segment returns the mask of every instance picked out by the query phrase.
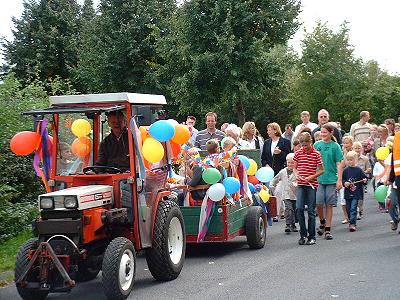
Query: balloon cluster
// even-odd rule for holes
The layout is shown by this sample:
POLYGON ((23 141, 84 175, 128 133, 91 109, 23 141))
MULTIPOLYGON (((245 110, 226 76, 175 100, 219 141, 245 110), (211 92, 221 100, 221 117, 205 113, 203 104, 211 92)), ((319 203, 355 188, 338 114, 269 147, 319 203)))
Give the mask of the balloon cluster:
POLYGON ((73 142, 71 146, 71 149, 74 155, 80 158, 84 158, 88 156, 91 152, 92 144, 91 140, 88 136, 91 130, 91 127, 90 122, 84 119, 77 119, 72 123, 71 128, 72 133, 77 137, 73 142))
POLYGON ((186 125, 179 124, 177 121, 169 119, 171 120, 161 120, 157 121, 151 125, 148 129, 145 127, 140 127, 139 130, 141 134, 142 142, 142 150, 143 156, 147 162, 156 163, 160 161, 165 156, 165 151, 162 142, 169 142, 170 149, 172 153, 172 157, 176 157, 180 153, 181 149, 181 145, 186 143, 190 138, 190 132, 186 125))

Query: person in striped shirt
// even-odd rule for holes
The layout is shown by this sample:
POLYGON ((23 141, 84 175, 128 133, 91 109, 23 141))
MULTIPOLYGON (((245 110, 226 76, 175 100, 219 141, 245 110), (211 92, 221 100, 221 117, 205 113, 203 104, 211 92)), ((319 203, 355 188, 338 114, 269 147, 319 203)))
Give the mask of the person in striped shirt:
POLYGON ((321 155, 318 151, 316 151, 312 145, 312 139, 310 134, 306 132, 299 134, 299 139, 302 147, 294 153, 294 172, 297 182, 297 194, 296 208, 300 229, 300 234, 299 245, 312 245, 316 243, 316 218, 315 214, 316 196, 316 190, 318 186, 317 177, 323 174, 324 170, 321 155), (308 227, 305 223, 305 214, 304 216, 305 205, 307 205, 308 219, 308 227))
POLYGON ((216 139, 220 142, 226 135, 221 131, 217 129, 216 128, 217 118, 217 114, 213 112, 208 112, 206 115, 206 122, 207 128, 203 130, 199 131, 196 137, 195 144, 194 146, 201 149, 202 150, 206 150, 206 145, 207 141, 212 139, 216 139))

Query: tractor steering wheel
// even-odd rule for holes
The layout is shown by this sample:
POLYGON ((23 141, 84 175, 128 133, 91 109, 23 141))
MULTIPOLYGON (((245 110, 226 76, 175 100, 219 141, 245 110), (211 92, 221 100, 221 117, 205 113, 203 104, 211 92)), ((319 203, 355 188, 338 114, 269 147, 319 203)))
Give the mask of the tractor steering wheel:
POLYGON ((90 175, 90 172, 94 172, 96 174, 102 174, 106 173, 113 174, 123 173, 120 168, 105 166, 90 166, 83 168, 83 173, 86 175, 90 175))

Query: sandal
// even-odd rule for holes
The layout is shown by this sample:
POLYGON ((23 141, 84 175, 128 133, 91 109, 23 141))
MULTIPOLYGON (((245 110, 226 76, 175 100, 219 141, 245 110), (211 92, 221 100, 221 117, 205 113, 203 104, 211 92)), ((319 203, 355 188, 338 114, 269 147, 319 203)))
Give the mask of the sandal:
POLYGON ((325 239, 328 240, 332 240, 333 238, 332 234, 328 231, 326 231, 325 234, 325 239))
POLYGON ((317 233, 320 237, 321 236, 324 234, 325 230, 325 226, 324 225, 320 225, 318 229, 317 228, 317 233))

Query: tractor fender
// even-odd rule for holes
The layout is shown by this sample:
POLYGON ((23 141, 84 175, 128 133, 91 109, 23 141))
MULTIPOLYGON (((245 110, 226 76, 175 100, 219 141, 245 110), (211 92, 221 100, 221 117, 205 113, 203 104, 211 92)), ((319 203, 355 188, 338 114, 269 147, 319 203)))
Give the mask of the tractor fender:
POLYGON ((168 190, 162 190, 160 191, 159 191, 155 200, 153 208, 152 216, 151 235, 151 239, 153 239, 155 220, 156 219, 157 211, 159 204, 160 201, 164 199, 164 197, 167 197, 172 194, 172 192, 168 190))

